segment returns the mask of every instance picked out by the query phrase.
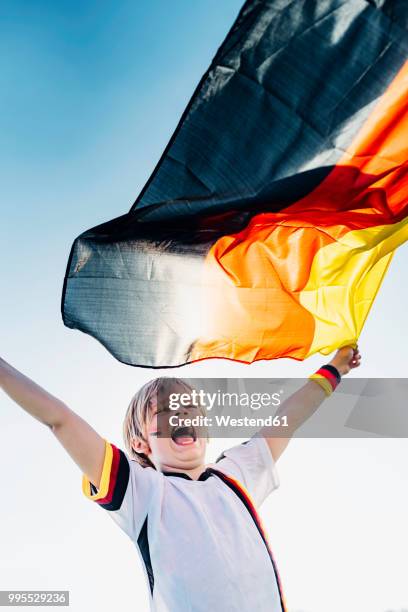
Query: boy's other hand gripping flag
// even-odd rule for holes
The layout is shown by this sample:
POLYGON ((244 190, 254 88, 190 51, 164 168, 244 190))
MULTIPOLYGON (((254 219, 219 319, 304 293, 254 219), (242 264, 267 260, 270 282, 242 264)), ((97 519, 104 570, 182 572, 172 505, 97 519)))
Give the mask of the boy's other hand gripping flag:
POLYGON ((327 355, 339 346, 355 344, 396 247, 407 239, 408 57, 408 3, 403 0, 307 0, 298 3, 285 0, 249 0, 245 5, 199 84, 157 166, 129 213, 81 234, 73 244, 65 279, 62 304, 64 324, 95 336, 120 362, 153 367, 174 366, 205 358, 219 357, 248 362, 285 357, 301 360, 318 351, 327 355))

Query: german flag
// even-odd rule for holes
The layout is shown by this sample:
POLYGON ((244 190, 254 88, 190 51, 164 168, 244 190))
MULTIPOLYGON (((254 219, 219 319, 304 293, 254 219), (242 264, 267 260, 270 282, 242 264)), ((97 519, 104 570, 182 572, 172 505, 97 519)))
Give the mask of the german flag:
POLYGON ((407 171, 408 131, 408 3, 400 0, 250 0, 245 3, 226 38, 197 87, 165 151, 129 213, 81 234, 73 244, 66 272, 62 302, 64 324, 95 336, 118 360, 133 365, 156 367, 175 366, 213 356, 247 362, 284 357, 302 360, 315 353, 328 354, 339 346, 355 345, 396 248, 408 238, 408 186, 407 171))

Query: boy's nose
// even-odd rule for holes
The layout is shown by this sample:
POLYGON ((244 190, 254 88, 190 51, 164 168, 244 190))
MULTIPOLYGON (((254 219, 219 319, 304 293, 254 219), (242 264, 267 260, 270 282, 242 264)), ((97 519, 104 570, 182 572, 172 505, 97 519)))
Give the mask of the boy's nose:
POLYGON ((183 408, 179 410, 174 413, 178 416, 188 416, 189 412, 190 411, 186 408, 183 408))

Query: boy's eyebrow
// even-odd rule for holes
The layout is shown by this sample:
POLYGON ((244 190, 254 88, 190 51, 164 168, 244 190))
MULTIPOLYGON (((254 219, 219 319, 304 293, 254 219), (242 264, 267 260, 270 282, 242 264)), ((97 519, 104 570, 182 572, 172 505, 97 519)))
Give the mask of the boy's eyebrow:
POLYGON ((167 407, 163 407, 165 408, 156 409, 153 411, 153 415, 160 413, 160 412, 169 411, 169 408, 167 407))

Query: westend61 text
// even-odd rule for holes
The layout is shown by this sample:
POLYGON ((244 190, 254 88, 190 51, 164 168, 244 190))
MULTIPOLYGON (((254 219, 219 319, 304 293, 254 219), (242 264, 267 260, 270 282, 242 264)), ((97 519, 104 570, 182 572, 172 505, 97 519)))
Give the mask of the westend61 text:
POLYGON ((191 418, 174 415, 169 418, 169 426, 184 427, 212 427, 214 424, 221 427, 288 427, 288 420, 286 415, 278 416, 269 416, 264 418, 246 417, 235 418, 228 415, 217 415, 213 417, 199 415, 191 418))

